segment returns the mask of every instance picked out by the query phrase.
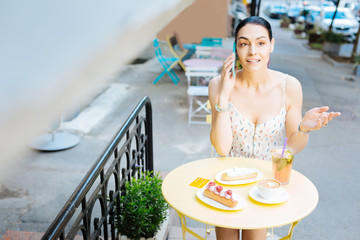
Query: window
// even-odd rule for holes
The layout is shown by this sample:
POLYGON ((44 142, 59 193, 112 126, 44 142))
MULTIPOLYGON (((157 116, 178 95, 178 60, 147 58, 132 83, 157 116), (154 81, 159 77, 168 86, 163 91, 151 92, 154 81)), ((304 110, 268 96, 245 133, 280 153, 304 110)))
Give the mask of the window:
MULTIPOLYGON (((347 13, 349 12, 337 11, 337 13, 335 19, 347 19, 352 18, 351 14, 347 13)), ((334 15, 335 11, 327 11, 329 12, 325 12, 325 19, 332 19, 334 15)))

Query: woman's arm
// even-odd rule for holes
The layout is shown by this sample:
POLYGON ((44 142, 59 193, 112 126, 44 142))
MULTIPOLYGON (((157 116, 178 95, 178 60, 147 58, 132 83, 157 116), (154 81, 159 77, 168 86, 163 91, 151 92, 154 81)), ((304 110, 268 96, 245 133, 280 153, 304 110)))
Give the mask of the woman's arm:
POLYGON ((235 79, 230 72, 235 57, 234 53, 225 60, 222 68, 221 77, 218 77, 211 80, 209 84, 209 98, 212 110, 212 122, 210 135, 211 143, 215 148, 217 153, 223 156, 227 155, 231 149, 232 141, 232 134, 230 118, 229 111, 219 112, 216 110, 215 105, 223 109, 229 108, 229 103, 230 93, 233 91, 235 83, 235 79))
POLYGON ((286 135, 288 139, 287 145, 294 149, 295 153, 297 153, 304 149, 307 144, 310 135, 302 134, 298 131, 298 126, 302 119, 302 107, 303 97, 302 88, 300 82, 296 79, 292 77, 288 77, 287 81, 286 90, 287 113, 285 125, 286 127, 286 135))
POLYGON ((289 77, 287 83, 288 86, 286 90, 286 99, 290 99, 289 100, 288 110, 286 120, 286 135, 288 138, 288 146, 292 147, 295 151, 297 153, 303 150, 307 144, 309 137, 309 132, 314 130, 318 130, 327 125, 333 118, 341 115, 341 112, 327 112, 330 108, 326 106, 321 107, 313 108, 306 112, 303 118, 301 118, 301 114, 302 104, 303 98, 301 85, 298 80, 292 77, 289 77))
POLYGON ((221 80, 219 76, 210 81, 209 86, 209 98, 211 106, 212 114, 212 119, 210 137, 211 142, 215 149, 218 154, 224 156, 228 154, 230 150, 232 143, 232 134, 230 118, 229 111, 225 112, 218 112, 215 108, 216 103, 220 106, 228 106, 229 101, 225 98, 219 99, 220 83, 221 80))

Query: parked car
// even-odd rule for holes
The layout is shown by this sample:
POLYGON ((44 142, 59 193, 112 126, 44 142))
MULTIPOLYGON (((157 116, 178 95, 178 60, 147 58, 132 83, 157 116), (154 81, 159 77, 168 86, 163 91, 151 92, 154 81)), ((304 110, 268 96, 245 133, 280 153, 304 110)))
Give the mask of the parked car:
MULTIPOLYGON (((232 22, 231 24, 234 31, 239 22, 248 17, 248 14, 246 6, 242 3, 241 2, 233 1, 229 9, 228 15, 232 17, 232 22)), ((234 32, 233 30, 232 32, 234 32)))
POLYGON ((320 3, 320 7, 335 7, 335 6, 334 2, 326 0, 325 1, 321 1, 320 3))
POLYGON ((358 0, 357 2, 353 0, 343 0, 339 2, 339 7, 342 7, 347 8, 352 11, 358 21, 360 21, 360 3, 358 0))
POLYGON ((308 30, 314 27, 315 21, 318 17, 320 15, 321 9, 320 7, 314 6, 311 6, 307 7, 306 13, 304 17, 305 27, 306 30, 308 30))
POLYGON ((307 21, 311 21, 310 17, 309 19, 309 14, 313 11, 318 13, 319 15, 321 8, 319 6, 315 5, 305 5, 296 20, 296 22, 305 23, 307 21))
POLYGON ((270 18, 279 19, 283 16, 287 14, 287 9, 285 5, 280 3, 272 3, 268 5, 267 5, 264 10, 264 13, 270 17, 270 18))
POLYGON ((352 10, 354 9, 356 4, 357 4, 357 2, 353 0, 341 0, 339 4, 339 7, 350 8, 348 9, 352 10))
POLYGON ((287 14, 288 18, 290 19, 291 23, 295 23, 295 22, 297 18, 300 14, 302 10, 302 6, 300 5, 294 5, 290 6, 288 11, 287 14))
POLYGON ((230 7, 229 15, 233 17, 238 19, 238 21, 240 21, 248 17, 248 14, 246 6, 241 2, 233 1, 233 2, 230 7))
MULTIPOLYGON (((332 29, 333 32, 342 34, 349 40, 354 40, 356 36, 357 32, 359 28, 359 23, 354 16, 350 10, 346 8, 338 8, 337 13, 335 17, 332 29)), ((335 12, 335 7, 324 7, 321 11, 315 22, 315 26, 321 29, 326 31, 328 30, 335 12)))

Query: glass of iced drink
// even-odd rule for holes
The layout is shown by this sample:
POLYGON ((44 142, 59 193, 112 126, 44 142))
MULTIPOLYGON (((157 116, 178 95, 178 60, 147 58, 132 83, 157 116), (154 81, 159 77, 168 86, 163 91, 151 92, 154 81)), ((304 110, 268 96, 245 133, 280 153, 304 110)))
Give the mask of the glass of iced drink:
POLYGON ((294 152, 292 148, 286 147, 283 156, 282 154, 283 150, 283 146, 277 146, 272 149, 271 154, 272 152, 272 159, 273 165, 272 163, 273 169, 273 175, 274 179, 278 180, 282 185, 288 184, 290 179, 290 175, 292 167, 294 155, 294 152))

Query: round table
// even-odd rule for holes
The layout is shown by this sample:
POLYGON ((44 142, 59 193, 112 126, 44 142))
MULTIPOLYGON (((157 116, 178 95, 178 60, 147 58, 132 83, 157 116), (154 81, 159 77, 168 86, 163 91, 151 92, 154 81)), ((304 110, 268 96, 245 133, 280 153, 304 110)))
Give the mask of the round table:
MULTIPOLYGON (((291 175, 290 184, 282 186, 289 192, 289 199, 283 203, 270 205, 258 202, 249 197, 249 190, 256 186, 256 182, 243 185, 224 185, 227 188, 231 189, 245 200, 246 204, 242 210, 234 211, 221 210, 210 206, 204 203, 196 197, 196 192, 200 189, 188 185, 198 177, 205 178, 215 182, 215 175, 224 170, 234 167, 240 167, 255 168, 261 171, 265 178, 272 176, 272 163, 263 160, 242 158, 223 157, 221 158, 212 158, 199 160, 188 163, 178 167, 169 173, 165 178, 162 185, 162 192, 165 199, 178 213, 181 218, 186 216, 198 221, 211 225, 229 228, 244 229, 259 229, 270 228, 296 223, 314 210, 318 202, 318 193, 316 188, 312 182, 299 172, 292 170, 291 175)), ((217 182, 216 185, 223 185, 217 182)))

